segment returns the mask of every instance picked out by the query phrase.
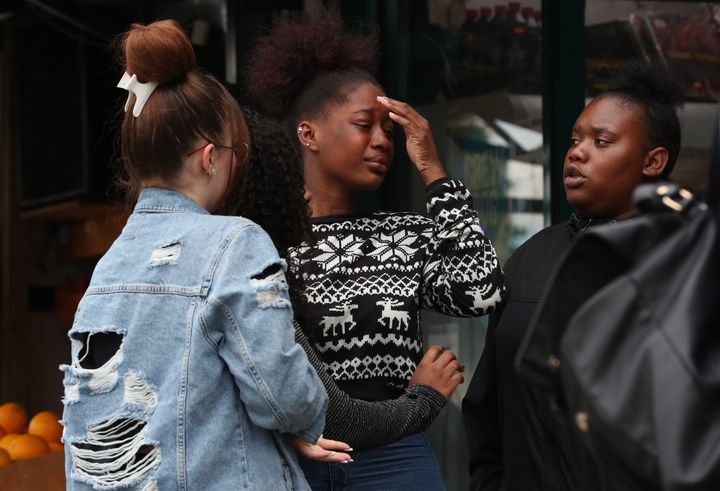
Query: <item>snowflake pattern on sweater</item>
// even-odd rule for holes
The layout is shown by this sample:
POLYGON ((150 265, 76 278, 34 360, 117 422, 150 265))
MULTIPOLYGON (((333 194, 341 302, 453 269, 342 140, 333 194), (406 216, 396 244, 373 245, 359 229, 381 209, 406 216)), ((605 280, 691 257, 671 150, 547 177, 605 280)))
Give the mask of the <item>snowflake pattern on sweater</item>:
POLYGON ((426 194, 428 217, 412 213, 394 213, 376 212, 362 215, 323 217, 311 220, 314 240, 289 251, 288 262, 292 274, 302 275, 305 285, 304 294, 308 303, 305 317, 313 333, 314 347, 331 377, 338 381, 371 381, 400 389, 406 385, 422 355, 421 307, 456 316, 478 316, 486 314, 500 302, 503 291, 502 271, 492 245, 483 232, 469 192, 460 181, 447 178, 431 183, 426 194))

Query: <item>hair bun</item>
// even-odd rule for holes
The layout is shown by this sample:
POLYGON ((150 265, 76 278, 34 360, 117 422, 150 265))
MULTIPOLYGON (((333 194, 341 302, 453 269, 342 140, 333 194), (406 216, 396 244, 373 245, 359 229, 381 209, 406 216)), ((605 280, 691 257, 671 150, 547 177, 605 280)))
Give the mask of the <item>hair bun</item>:
POLYGON ((669 67, 658 63, 650 63, 642 59, 638 59, 627 63, 621 72, 619 72, 611 82, 609 88, 609 92, 622 92, 630 94, 638 100, 648 103, 655 103, 664 104, 676 109, 683 104, 685 97, 684 90, 677 73, 672 71, 669 67))
POLYGON ((334 72, 352 69, 361 69, 373 74, 378 45, 376 33, 367 33, 346 31, 340 18, 332 15, 327 15, 312 19, 301 16, 296 16, 276 22, 268 33, 259 37, 249 59, 246 75, 248 93, 263 111, 281 118, 289 111, 303 89, 308 85, 321 73, 334 72))
POLYGON ((136 75, 140 83, 155 82, 161 84, 174 83, 185 79, 188 73, 194 70, 196 65, 193 47, 187 35, 176 21, 170 20, 155 21, 149 25, 133 24, 123 38, 122 47, 124 53, 125 69, 128 73, 136 75))

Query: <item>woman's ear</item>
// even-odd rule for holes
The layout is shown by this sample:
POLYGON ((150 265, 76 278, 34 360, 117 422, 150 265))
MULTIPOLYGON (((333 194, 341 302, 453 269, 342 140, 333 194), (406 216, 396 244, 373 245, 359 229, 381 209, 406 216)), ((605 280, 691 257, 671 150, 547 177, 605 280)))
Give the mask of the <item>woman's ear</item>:
POLYGON ((211 178, 216 174, 216 170, 213 163, 215 156, 215 144, 210 143, 202 150, 201 154, 201 158, 199 162, 203 175, 204 174, 211 178))
POLYGON ((301 146, 312 150, 316 150, 316 137, 315 126, 311 123, 307 121, 301 121, 296 129, 298 139, 300 142, 301 146))
POLYGON ((665 147, 658 147, 649 151, 646 155, 643 168, 643 176, 649 178, 658 178, 662 173, 666 167, 669 159, 669 153, 665 147))

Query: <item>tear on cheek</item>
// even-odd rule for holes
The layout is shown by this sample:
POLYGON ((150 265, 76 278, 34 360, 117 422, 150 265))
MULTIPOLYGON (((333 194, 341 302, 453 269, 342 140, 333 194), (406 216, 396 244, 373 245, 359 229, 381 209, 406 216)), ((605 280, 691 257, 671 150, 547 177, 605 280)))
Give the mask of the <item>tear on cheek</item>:
MULTIPOLYGON (((100 489, 113 489, 135 485, 147 477, 150 472, 160 464, 161 453, 157 442, 149 442, 144 439, 147 422, 124 417, 115 417, 89 427, 85 439, 70 443, 70 451, 72 458, 73 478, 86 482, 100 489)), ((149 482, 143 489, 152 489, 153 482, 149 482)))
POLYGON ((250 283, 255 289, 258 305, 260 309, 269 308, 290 308, 291 305, 287 297, 288 285, 285 276, 282 263, 273 263, 262 270, 262 271, 251 276, 250 283))

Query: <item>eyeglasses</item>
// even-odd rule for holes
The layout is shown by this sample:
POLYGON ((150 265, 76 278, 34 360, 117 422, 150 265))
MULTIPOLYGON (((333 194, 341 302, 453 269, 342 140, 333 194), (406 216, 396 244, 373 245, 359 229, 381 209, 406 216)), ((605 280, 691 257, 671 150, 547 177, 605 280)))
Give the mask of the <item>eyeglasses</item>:
POLYGON ((186 154, 186 156, 189 156, 203 149, 207 146, 211 144, 212 144, 219 148, 231 149, 236 159, 238 158, 237 147, 233 146, 229 146, 213 143, 215 142, 208 141, 208 142, 186 154))

